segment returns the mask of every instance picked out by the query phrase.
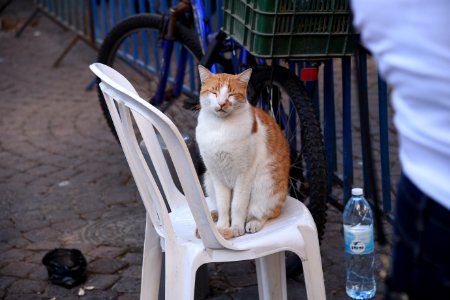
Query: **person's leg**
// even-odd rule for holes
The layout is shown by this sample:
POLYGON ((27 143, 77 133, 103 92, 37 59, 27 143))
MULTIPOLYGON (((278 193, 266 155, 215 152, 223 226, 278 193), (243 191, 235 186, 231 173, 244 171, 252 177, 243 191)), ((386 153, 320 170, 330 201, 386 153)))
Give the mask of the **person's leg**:
POLYGON ((409 179, 402 175, 397 190, 397 199, 395 219, 395 239, 393 243, 392 261, 390 277, 388 284, 389 291, 385 299, 450 299, 450 212, 422 193, 409 179), (410 298, 403 298, 406 294, 410 298))
POLYGON ((417 195, 411 195, 412 191, 409 191, 405 184, 405 179, 402 175, 397 187, 397 198, 394 225, 394 234, 391 267, 388 284, 388 288, 390 292, 385 299, 400 299, 401 293, 410 290, 410 285, 412 281, 412 274, 414 270, 414 266, 413 262, 414 258, 413 252, 414 244, 417 240, 417 230, 415 223, 419 216, 419 211, 418 207, 419 204, 417 195))

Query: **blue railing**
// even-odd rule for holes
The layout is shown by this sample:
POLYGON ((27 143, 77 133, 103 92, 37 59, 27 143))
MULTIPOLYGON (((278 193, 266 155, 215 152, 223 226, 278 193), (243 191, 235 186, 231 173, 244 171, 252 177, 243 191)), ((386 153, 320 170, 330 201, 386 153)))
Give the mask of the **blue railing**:
POLYGON ((358 72, 352 64, 351 57, 346 57, 341 59, 329 60, 325 65, 323 72, 323 111, 324 115, 323 122, 324 140, 327 156, 328 178, 328 186, 331 187, 336 181, 343 187, 343 203, 350 197, 351 189, 355 182, 354 174, 356 169, 360 169, 358 164, 354 162, 355 153, 361 153, 362 159, 362 179, 355 183, 364 187, 366 196, 370 199, 374 198, 371 182, 374 175, 381 178, 376 180, 378 193, 382 200, 382 209, 388 216, 391 212, 391 179, 389 141, 389 127, 388 94, 386 84, 374 71, 370 74, 375 74, 376 78, 368 77, 367 54, 361 52, 359 62, 359 72, 360 78, 359 83, 365 95, 360 95, 352 90, 352 73, 354 78, 358 72), (341 130, 337 130, 336 119, 336 110, 334 91, 336 86, 334 78, 333 64, 339 64, 342 72, 339 74, 342 92, 341 116, 342 120, 341 130), (361 134, 361 141, 363 135, 369 135, 377 137, 371 141, 373 149, 363 149, 368 146, 360 142, 360 150, 355 147, 355 133, 361 134), (337 165, 337 155, 338 151, 336 131, 342 133, 341 139, 342 165, 339 169, 337 165), (374 162, 379 161, 379 165, 374 167, 377 172, 371 173, 368 167, 369 163, 368 151, 372 151, 374 162), (378 126, 379 133, 371 131, 369 121, 378 126), (358 122, 354 119, 354 114, 359 114, 359 110, 363 110, 358 122), (374 111, 373 101, 378 101, 377 111, 374 111), (359 96, 363 100, 358 104, 356 100, 359 96), (374 144, 375 140, 380 140, 378 145, 374 144), (356 132, 354 127, 360 127, 356 132), (372 84, 368 85, 368 78, 372 84), (376 82, 377 88, 372 86, 376 82), (371 91, 371 97, 367 94, 371 91), (377 95, 376 100, 373 95, 377 95), (374 118, 377 114, 379 118, 374 118))
POLYGON ((89 0, 68 0, 64 1, 60 0, 36 0, 36 7, 32 14, 25 22, 22 26, 16 33, 16 37, 19 37, 26 28, 31 22, 37 14, 42 13, 59 25, 73 32, 74 36, 70 42, 53 64, 54 67, 58 66, 61 61, 78 40, 82 40, 91 47, 96 48, 93 38, 92 21, 91 19, 92 15, 89 6, 89 0))
POLYGON ((89 38, 91 34, 90 22, 89 20, 90 16, 88 8, 89 6, 89 0, 67 0, 63 1, 57 0, 37 0, 36 2, 37 6, 47 13, 52 16, 62 24, 67 27, 76 32, 89 38))

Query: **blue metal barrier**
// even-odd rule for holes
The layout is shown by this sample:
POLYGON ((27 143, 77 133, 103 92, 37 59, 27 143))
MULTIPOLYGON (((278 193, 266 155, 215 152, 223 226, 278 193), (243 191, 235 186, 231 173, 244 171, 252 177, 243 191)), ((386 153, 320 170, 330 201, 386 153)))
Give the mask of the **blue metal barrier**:
POLYGON ((88 38, 91 36, 91 31, 89 19, 90 18, 88 9, 88 0, 67 0, 63 1, 59 0, 37 0, 36 3, 39 8, 44 11, 48 14, 53 17, 66 27, 88 38))
POLYGON ((343 187, 344 203, 350 197, 351 193, 351 187, 353 183, 353 168, 352 133, 352 120, 351 97, 351 57, 346 57, 342 59, 342 75, 343 105, 343 117, 342 115, 343 123, 342 125, 343 137, 343 187))
POLYGON ((324 91, 323 110, 324 118, 323 122, 324 140, 326 153, 327 165, 327 174, 329 174, 327 184, 328 191, 332 190, 334 179, 334 175, 336 168, 336 132, 335 115, 334 92, 334 86, 333 63, 331 59, 325 63, 324 70, 324 91))
POLYGON ((389 117, 388 112, 388 105, 387 86, 385 82, 378 76, 378 88, 379 110, 380 143, 380 150, 381 170, 382 178, 381 176, 382 189, 383 209, 385 213, 390 213, 392 208, 391 205, 391 180, 390 169, 389 146, 389 134, 388 121, 389 117))
MULTIPOLYGON (((335 114, 336 110, 334 92, 333 64, 328 60, 323 69, 324 76, 323 91, 323 125, 328 171, 328 186, 331 192, 332 184, 338 182, 343 191, 343 199, 329 199, 341 209, 350 196, 352 187, 354 183, 354 169, 359 166, 354 161, 356 151, 360 150, 362 158, 362 182, 357 182, 364 187, 366 196, 370 199, 374 198, 370 183, 372 175, 367 168, 368 163, 367 150, 361 142, 361 149, 355 149, 354 144, 355 132, 353 128, 363 124, 355 124, 351 117, 358 112, 352 110, 352 99, 355 103, 352 93, 352 66, 350 56, 333 60, 341 66, 342 101, 342 168, 338 169, 336 165, 337 150, 336 143, 336 124, 335 114)), ((381 172, 376 172, 377 186, 382 188, 377 191, 382 200, 382 209, 388 219, 392 219, 391 190, 391 180, 388 121, 390 117, 388 110, 388 95, 386 83, 378 76, 370 81, 377 80, 378 99, 369 99, 367 94, 369 90, 367 66, 367 62, 370 58, 365 53, 360 53, 360 71, 361 77, 360 84, 365 94, 361 109, 364 118, 369 119, 371 114, 378 115, 379 139, 379 157, 380 165, 375 167, 381 172), (368 102, 378 100, 377 111, 370 111, 368 102)), ((363 135, 368 133, 369 129, 360 128, 361 140, 363 141, 363 135)), ((372 104, 370 108, 375 109, 372 104)), ((377 146, 372 142, 373 147, 377 146)))
POLYGON ((16 37, 19 37, 37 14, 41 13, 43 14, 60 26, 73 32, 74 32, 74 36, 70 42, 63 51, 61 55, 57 58, 53 65, 54 67, 58 66, 61 61, 78 40, 81 40, 96 50, 96 46, 93 37, 93 32, 91 19, 92 15, 89 6, 89 0, 37 0, 35 9, 31 16, 27 19, 21 28, 16 32, 16 37))

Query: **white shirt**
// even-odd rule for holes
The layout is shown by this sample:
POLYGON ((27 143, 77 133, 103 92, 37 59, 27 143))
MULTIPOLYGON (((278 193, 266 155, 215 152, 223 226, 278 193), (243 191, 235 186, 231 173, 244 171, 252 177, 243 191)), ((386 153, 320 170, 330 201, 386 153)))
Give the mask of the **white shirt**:
POLYGON ((450 210, 450 0, 352 0, 355 27, 361 34, 362 42, 372 53, 379 66, 380 73, 393 89, 392 100, 395 113, 394 122, 399 132, 400 158, 403 172, 423 192, 450 210))

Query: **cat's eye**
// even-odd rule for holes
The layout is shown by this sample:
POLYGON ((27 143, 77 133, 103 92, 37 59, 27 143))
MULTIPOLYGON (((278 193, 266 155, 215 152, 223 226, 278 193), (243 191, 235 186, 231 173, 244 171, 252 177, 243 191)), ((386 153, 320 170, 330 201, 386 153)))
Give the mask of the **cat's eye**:
POLYGON ((210 93, 215 95, 217 98, 218 93, 214 91, 210 91, 210 93))
POLYGON ((235 97, 239 94, 236 93, 232 93, 227 96, 229 97, 235 97))

